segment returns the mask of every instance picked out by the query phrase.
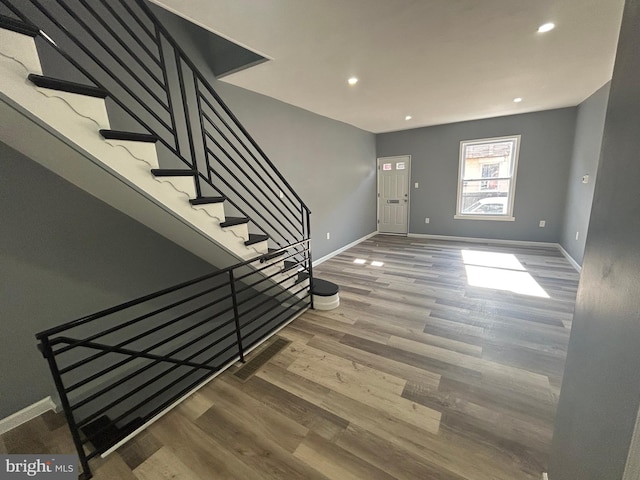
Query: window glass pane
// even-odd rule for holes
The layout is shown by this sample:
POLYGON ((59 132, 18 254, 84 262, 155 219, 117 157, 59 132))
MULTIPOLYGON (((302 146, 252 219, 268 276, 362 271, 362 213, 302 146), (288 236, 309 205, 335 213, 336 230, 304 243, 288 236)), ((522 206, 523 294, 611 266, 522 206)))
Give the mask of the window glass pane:
POLYGON ((396 169, 399 170, 404 170, 405 168, 405 162, 399 162, 397 163, 396 164, 396 169))
POLYGON ((506 177, 511 176, 514 147, 514 141, 502 141, 493 143, 484 143, 465 145, 464 150, 464 179, 478 179, 483 178, 506 177))
POLYGON ((505 216, 512 220, 513 214, 512 209, 515 183, 520 135, 491 139, 471 140, 461 142, 460 171, 458 193, 458 204, 457 215, 463 215, 480 217, 484 216, 488 217, 505 216))
POLYGON ((462 186, 461 211, 462 214, 480 215, 506 215, 508 212, 508 197, 510 180, 493 180, 488 182, 496 182, 496 188, 492 190, 483 189, 483 185, 488 181, 480 180, 473 181, 464 181, 462 186))

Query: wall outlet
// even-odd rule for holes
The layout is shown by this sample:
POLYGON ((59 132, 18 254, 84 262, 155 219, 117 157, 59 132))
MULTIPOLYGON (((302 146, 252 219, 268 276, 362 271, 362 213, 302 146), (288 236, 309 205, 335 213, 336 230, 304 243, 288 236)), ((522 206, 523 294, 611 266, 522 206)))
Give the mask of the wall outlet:
POLYGON ((428 217, 425 218, 425 223, 428 224, 430 223, 430 218, 428 217))
POLYGON ((589 175, 587 174, 582 177, 582 183, 584 184, 588 184, 589 182, 589 175))
POLYGON ((579 238, 579 231, 577 231, 575 237, 576 240, 580 239, 579 238))
POLYGON ((546 225, 546 221, 544 220, 540 220, 539 222, 539 226, 540 228, 544 228, 546 225))
POLYGON ((415 189, 418 189, 419 187, 419 183, 417 182, 415 182, 415 189))
POLYGON ((330 232, 327 232, 326 237, 328 241, 330 238, 330 232))

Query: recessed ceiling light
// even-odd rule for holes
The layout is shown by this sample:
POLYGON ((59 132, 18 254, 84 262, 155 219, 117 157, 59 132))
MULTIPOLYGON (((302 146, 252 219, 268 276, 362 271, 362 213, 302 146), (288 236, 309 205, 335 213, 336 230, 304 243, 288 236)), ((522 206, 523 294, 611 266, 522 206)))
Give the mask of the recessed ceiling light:
POLYGON ((366 262, 366 260, 364 259, 355 259, 353 263, 360 264, 365 264, 366 262))
POLYGON ((516 97, 518 98, 514 98, 513 101, 513 102, 518 103, 522 102, 524 100, 520 97, 516 97))
POLYGON ((383 262, 377 261, 372 261, 371 264, 372 266, 377 267, 381 267, 385 264, 383 262))
POLYGON ((358 82, 358 78, 354 77, 352 77, 348 79, 348 84, 352 86, 356 84, 358 82))
POLYGON ((405 118, 406 121, 408 121, 412 119, 412 116, 410 115, 406 115, 405 118))
POLYGON ((545 33, 550 31, 554 29, 555 28, 555 24, 550 22, 542 25, 537 29, 538 33, 545 33))

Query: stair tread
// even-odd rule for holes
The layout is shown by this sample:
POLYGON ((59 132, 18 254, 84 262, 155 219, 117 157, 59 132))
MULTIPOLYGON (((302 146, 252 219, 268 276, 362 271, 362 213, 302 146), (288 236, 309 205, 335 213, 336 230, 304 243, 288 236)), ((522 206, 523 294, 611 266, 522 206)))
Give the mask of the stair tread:
POLYGON ((216 197, 210 196, 212 197, 203 197, 192 199, 189 200, 190 204, 193 205, 200 205, 225 202, 226 198, 227 197, 221 196, 216 197))
POLYGON ((225 222, 220 223, 220 226, 223 228, 238 225, 245 224, 249 222, 249 219, 245 217, 225 217, 225 222))
POLYGON ((249 236, 249 240, 245 241, 245 245, 248 246, 265 241, 269 239, 269 235, 259 234, 251 234, 250 232, 249 236))
POLYGON ((118 140, 124 140, 145 142, 154 143, 158 141, 158 137, 152 134, 146 133, 141 133, 104 129, 100 129, 99 132, 103 138, 107 139, 118 140))
POLYGON ((152 169, 151 171, 154 176, 164 177, 167 176, 194 176, 198 173, 194 170, 176 169, 152 169))
MULTIPOLYGON (((335 283, 314 277, 312 286, 311 290, 313 295, 322 296, 331 296, 337 294, 339 291, 339 286, 335 283)), ((298 274, 297 284, 309 278, 308 272, 304 271, 298 274)))
POLYGON ((331 282, 322 279, 314 278, 312 288, 311 290, 313 295, 322 296, 331 296, 337 294, 339 291, 339 286, 331 282))
POLYGON ((39 30, 36 26, 4 15, 0 15, 0 28, 13 31, 17 33, 23 34, 28 36, 35 37, 39 34, 39 30))
POLYGON ((33 83, 39 87, 45 88, 88 96, 99 98, 105 98, 108 96, 108 92, 102 88, 59 79, 52 77, 45 76, 34 74, 29 74, 28 79, 33 83))
POLYGON ((285 260, 284 262, 284 266, 282 270, 282 273, 292 270, 300 266, 301 262, 300 262, 285 260))
POLYGON ((276 258, 283 255, 287 252, 287 250, 283 250, 279 251, 281 249, 269 248, 268 249, 268 253, 264 256, 264 260, 270 260, 274 258, 276 258))

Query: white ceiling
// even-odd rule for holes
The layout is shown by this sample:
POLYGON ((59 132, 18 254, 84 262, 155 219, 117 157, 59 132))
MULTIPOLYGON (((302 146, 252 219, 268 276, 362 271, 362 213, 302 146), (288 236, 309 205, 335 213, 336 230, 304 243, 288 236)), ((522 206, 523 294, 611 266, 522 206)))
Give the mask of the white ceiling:
POLYGON ((213 32, 272 60, 226 77, 224 81, 375 133, 577 105, 611 78, 624 0, 188 0, 152 0, 160 5, 213 32), (537 33, 538 25, 554 21, 556 29, 546 34, 537 33), (360 78, 356 86, 350 87, 346 81, 351 75, 360 78), (516 96, 524 99, 519 105, 512 101, 516 96), (405 121, 405 115, 411 115, 413 120, 405 121))

